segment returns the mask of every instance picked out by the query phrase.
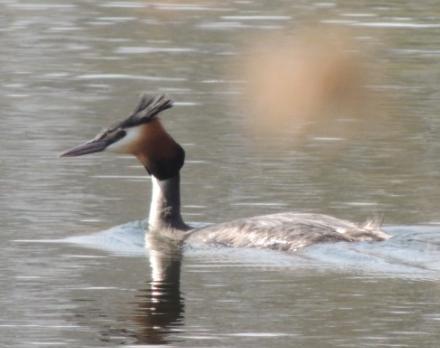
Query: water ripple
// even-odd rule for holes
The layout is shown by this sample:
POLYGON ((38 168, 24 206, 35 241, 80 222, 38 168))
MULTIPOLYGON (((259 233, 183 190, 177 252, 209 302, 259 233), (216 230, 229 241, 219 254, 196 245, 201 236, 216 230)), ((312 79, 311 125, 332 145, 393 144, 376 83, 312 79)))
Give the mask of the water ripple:
POLYGON ((186 79, 181 77, 165 77, 161 76, 141 75, 117 74, 83 74, 76 76, 76 79, 81 80, 133 80, 156 81, 168 81, 172 82, 177 81, 186 81, 186 79))
POLYGON ((191 48, 179 47, 120 47, 115 50, 116 53, 123 54, 137 54, 160 53, 169 53, 174 54, 183 53, 194 52, 195 50, 191 48))

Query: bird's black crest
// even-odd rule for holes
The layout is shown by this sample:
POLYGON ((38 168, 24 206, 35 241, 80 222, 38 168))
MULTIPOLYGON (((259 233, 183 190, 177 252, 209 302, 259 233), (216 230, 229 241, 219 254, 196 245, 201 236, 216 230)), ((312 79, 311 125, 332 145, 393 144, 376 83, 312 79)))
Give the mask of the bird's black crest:
POLYGON ((143 95, 140 101, 135 109, 131 115, 126 119, 118 124, 116 128, 125 128, 134 127, 144 123, 146 123, 153 119, 156 115, 163 111, 172 107, 173 103, 171 99, 164 95, 152 96, 147 95, 143 95))
POLYGON ((131 115, 124 120, 117 123, 108 128, 103 129, 93 140, 94 141, 102 139, 108 136, 109 134, 124 128, 128 128, 137 126, 141 124, 146 123, 150 121, 161 112, 172 107, 173 105, 173 101, 165 95, 151 96, 144 94, 141 99, 137 106, 131 115))

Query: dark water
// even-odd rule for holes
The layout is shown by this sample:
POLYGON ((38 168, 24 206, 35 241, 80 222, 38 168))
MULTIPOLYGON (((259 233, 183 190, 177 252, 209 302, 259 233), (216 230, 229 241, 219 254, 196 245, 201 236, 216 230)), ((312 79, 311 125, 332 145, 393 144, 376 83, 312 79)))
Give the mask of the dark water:
POLYGON ((0 345, 6 347, 86 347, 160 345, 199 347, 322 347, 436 347, 440 338, 440 188, 439 95, 440 69, 440 7, 433 1, 388 1, 328 2, 308 1, 47 1, 43 2, 0 0, 0 98, 2 126, 0 130, 0 241, 0 345), (313 17, 331 26, 336 24, 364 30, 364 36, 378 48, 388 82, 374 88, 392 93, 387 117, 365 120, 365 132, 360 136, 332 140, 323 129, 281 155, 256 150, 244 134, 238 113, 230 108, 231 101, 240 91, 243 82, 225 74, 231 58, 239 54, 247 35, 285 28, 292 31, 313 17), (374 213, 385 216, 386 229, 395 237, 382 244, 319 245, 293 255, 247 250, 185 250, 183 256, 173 250, 158 252, 145 251, 143 225, 150 189, 143 169, 132 158, 101 155, 73 160, 56 158, 62 150, 94 135, 102 127, 128 113, 141 91, 168 93, 178 102, 164 120, 169 131, 186 148, 188 161, 183 172, 183 210, 186 221, 219 222, 238 217, 289 210, 327 213, 359 222, 374 213))

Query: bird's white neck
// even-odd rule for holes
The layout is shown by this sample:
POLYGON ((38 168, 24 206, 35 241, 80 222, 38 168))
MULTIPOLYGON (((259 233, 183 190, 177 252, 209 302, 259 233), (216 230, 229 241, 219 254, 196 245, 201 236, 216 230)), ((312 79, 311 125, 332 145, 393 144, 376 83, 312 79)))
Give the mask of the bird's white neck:
POLYGON ((149 229, 152 230, 171 229, 185 231, 189 229, 189 228, 183 221, 180 210, 180 175, 178 174, 170 179, 160 180, 153 176, 151 176, 152 180, 152 193, 149 217, 149 229))

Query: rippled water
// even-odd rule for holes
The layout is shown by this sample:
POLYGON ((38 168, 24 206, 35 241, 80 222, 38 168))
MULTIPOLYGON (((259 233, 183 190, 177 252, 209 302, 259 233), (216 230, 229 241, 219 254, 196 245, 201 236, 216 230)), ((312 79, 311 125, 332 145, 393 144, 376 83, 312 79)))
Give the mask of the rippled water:
POLYGON ((98 1, 28 1, 0 0, 0 98, 2 126, 0 130, 0 241, 0 346, 15 347, 148 345, 253 347, 257 346, 436 347, 440 338, 440 240, 439 137, 440 28, 439 5, 429 1, 335 1, 98 1), (230 107, 232 98, 240 93, 243 82, 226 74, 231 57, 239 55, 247 36, 285 28, 292 31, 313 17, 325 24, 365 30, 362 37, 378 49, 388 83, 373 87, 391 94, 388 117, 363 120, 364 133, 357 137, 336 138, 317 128, 305 141, 278 154, 256 149, 243 132, 239 113, 230 107), (374 213, 385 216, 386 229, 395 237, 382 244, 318 245, 291 256, 267 251, 206 249, 152 253, 145 249, 143 225, 150 189, 143 169, 132 158, 101 155, 61 161, 57 156, 63 150, 91 136, 132 109, 140 92, 166 92, 176 100, 176 107, 163 118, 169 131, 188 150, 182 189, 185 219, 196 222, 220 222, 238 217, 289 210, 327 213, 359 222, 374 213))

